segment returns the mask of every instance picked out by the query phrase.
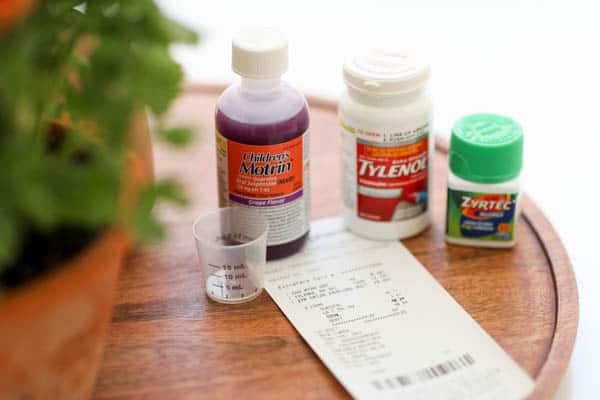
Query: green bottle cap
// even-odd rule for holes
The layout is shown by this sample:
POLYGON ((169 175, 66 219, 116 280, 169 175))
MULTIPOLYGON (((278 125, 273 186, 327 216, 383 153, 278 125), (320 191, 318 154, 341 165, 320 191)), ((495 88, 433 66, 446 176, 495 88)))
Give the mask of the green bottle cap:
POLYGON ((452 130, 449 155, 449 166, 452 173, 465 180, 483 183, 497 183, 513 179, 519 175, 522 168, 523 134, 521 125, 509 117, 482 113, 465 116, 457 121, 452 130))

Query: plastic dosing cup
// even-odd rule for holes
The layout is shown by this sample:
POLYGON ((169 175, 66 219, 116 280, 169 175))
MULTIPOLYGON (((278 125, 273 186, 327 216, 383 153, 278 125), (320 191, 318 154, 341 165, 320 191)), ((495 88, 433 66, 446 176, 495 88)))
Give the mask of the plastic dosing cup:
POLYGON ((264 270, 266 262, 266 242, 268 227, 266 220, 253 210, 239 207, 229 207, 217 210, 197 218, 193 225, 193 233, 203 274, 207 295, 215 301, 228 304, 237 304, 252 300, 260 295, 264 286, 264 270))

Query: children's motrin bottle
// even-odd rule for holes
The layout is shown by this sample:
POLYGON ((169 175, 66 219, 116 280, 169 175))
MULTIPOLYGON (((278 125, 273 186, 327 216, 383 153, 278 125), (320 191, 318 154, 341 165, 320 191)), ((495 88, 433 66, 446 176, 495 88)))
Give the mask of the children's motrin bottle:
POLYGON ((241 76, 241 82, 228 87, 218 100, 215 116, 217 161, 220 206, 236 206, 248 209, 247 220, 239 222, 252 224, 252 215, 259 213, 267 217, 269 228, 267 242, 267 259, 284 257, 298 251, 306 240, 309 231, 310 209, 309 176, 309 144, 308 137, 309 115, 306 101, 302 94, 281 79, 281 75, 287 71, 288 61, 288 50, 287 41, 281 33, 270 28, 244 30, 234 37, 232 45, 232 66, 234 71, 241 76))
POLYGON ((431 130, 432 106, 426 87, 429 75, 429 65, 402 51, 371 50, 352 57, 344 65, 343 74, 347 89, 342 95, 339 108, 342 136, 342 169, 343 213, 346 226, 356 234, 375 240, 395 240, 417 235, 430 224, 429 195, 433 141, 431 130))

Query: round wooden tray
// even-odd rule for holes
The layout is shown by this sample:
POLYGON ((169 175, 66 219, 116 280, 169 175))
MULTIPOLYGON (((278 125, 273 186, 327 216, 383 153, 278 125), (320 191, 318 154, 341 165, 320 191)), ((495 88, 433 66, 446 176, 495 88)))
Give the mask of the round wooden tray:
MULTIPOLYGON (((210 207, 217 207, 213 117, 215 101, 223 88, 215 86, 194 86, 187 89, 175 103, 168 117, 175 123, 199 127, 200 139, 184 151, 173 151, 161 145, 155 148, 156 175, 176 177, 186 186, 193 204, 185 210, 166 208, 160 210, 170 233, 169 239, 160 246, 141 249, 130 255, 122 273, 104 358, 93 397, 99 399, 155 398, 160 399, 222 399, 349 398, 348 394, 319 360, 265 292, 254 302, 235 306, 217 304, 205 297, 191 232, 193 218, 210 207)), ((445 184, 447 173, 446 147, 437 141, 433 190, 433 225, 424 233, 403 243, 482 327, 537 381, 533 399, 547 399, 555 390, 569 362, 578 322, 578 300, 574 275, 562 243, 546 218, 526 195, 523 199, 522 216, 517 227, 519 242, 513 250, 496 250, 449 246, 444 242, 445 184)), ((309 98, 311 109, 311 173, 313 218, 337 215, 340 206, 339 163, 339 131, 335 103, 309 98)))

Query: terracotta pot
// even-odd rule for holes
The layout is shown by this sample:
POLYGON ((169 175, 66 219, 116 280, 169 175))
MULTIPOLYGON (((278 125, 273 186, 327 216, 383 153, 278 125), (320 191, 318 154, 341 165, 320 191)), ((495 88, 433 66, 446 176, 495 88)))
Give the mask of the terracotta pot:
MULTIPOLYGON (((0 300, 0 400, 23 399, 85 399, 90 396, 101 359, 104 339, 111 313, 113 298, 120 268, 129 244, 129 236, 124 229, 114 227, 101 235, 78 255, 56 268, 52 272, 13 291, 0 300)), ((132 120, 132 149, 128 171, 128 184, 123 194, 124 204, 131 203, 131 198, 143 183, 152 178, 152 157, 149 131, 145 115, 141 112, 132 120)))

